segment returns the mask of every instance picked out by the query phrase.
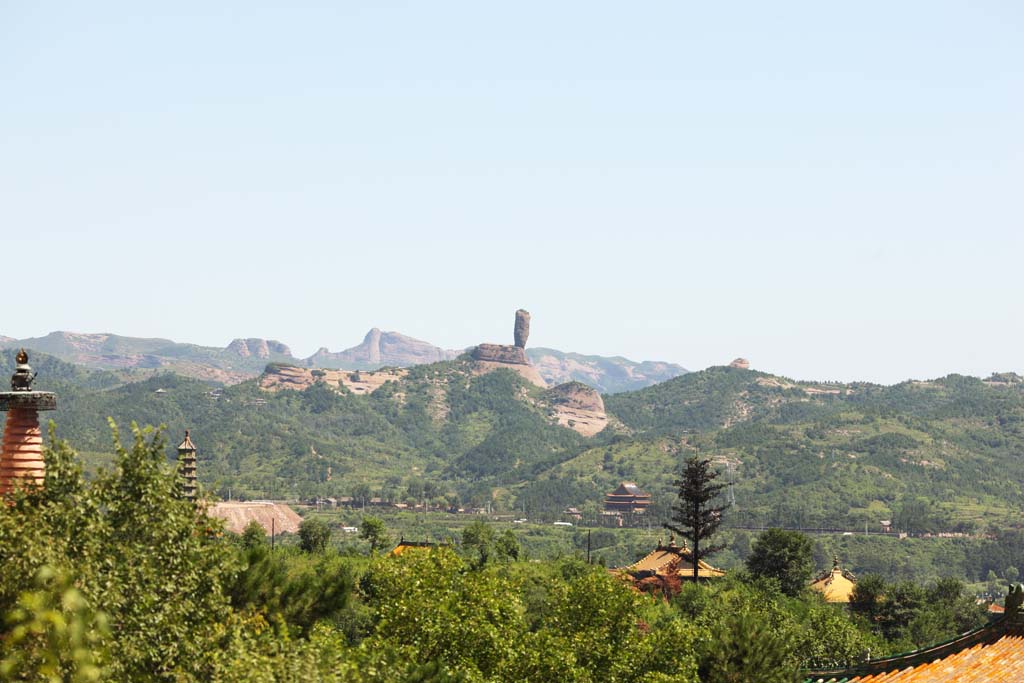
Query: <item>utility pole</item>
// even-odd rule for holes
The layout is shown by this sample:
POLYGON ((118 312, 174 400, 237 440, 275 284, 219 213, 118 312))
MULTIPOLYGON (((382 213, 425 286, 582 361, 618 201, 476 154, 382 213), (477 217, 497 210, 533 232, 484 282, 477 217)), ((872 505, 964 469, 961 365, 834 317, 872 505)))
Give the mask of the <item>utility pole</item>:
POLYGON ((272 552, 275 547, 276 525, 276 519, 272 517, 272 527, 271 540, 272 552))
POLYGON ((735 506, 736 502, 734 490, 735 478, 735 463, 727 458, 725 462, 729 476, 728 497, 728 502, 731 508, 735 506))
POLYGON ((587 546, 587 565, 591 564, 591 531, 592 530, 588 529, 587 546))

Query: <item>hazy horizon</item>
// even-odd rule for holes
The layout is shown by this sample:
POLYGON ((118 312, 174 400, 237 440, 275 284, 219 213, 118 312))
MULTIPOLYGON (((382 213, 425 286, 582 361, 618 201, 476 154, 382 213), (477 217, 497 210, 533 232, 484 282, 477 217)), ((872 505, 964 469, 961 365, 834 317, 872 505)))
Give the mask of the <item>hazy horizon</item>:
MULTIPOLYGON (((151 339, 165 339, 171 342, 216 348, 225 348, 235 339, 252 339, 256 338, 279 342, 287 345, 296 359, 305 359, 324 347, 331 352, 339 352, 360 345, 365 337, 366 333, 350 343, 338 346, 323 346, 308 350, 298 350, 285 339, 262 337, 252 335, 236 336, 224 343, 213 343, 198 342, 192 339, 161 337, 145 337, 113 331, 53 330, 48 333, 26 337, 17 337, 18 339, 41 338, 53 333, 67 332, 85 334, 106 334, 118 336, 151 339)), ((527 344, 527 349, 548 348, 567 353, 576 353, 587 356, 622 357, 634 362, 666 362, 680 365, 690 372, 703 370, 713 366, 724 366, 739 358, 751 359, 745 355, 720 359, 705 366, 692 366, 680 361, 663 358, 641 358, 613 352, 603 353, 596 353, 585 350, 561 348, 543 344, 539 345, 533 344, 531 334, 531 343, 527 344)), ((759 367, 751 361, 751 369, 803 381, 866 381, 887 385, 897 384, 904 381, 937 379, 950 374, 972 375, 954 370, 934 376, 908 377, 890 381, 876 380, 863 377, 805 377, 792 375, 769 368, 759 367)), ((480 342, 511 343, 511 334, 508 339, 498 338, 478 340, 471 343, 450 347, 441 347, 447 350, 461 351, 470 349, 480 342)), ((407 334, 398 329, 388 329, 383 332, 396 332, 426 342, 433 343, 431 339, 407 334)), ((1005 368, 983 373, 973 373, 973 376, 984 378, 994 372, 1006 372, 1005 368)))
POLYGON ((511 340, 513 311, 522 306, 534 314, 530 346, 673 362, 694 370, 747 356, 754 368, 799 379, 878 381, 1024 370, 1019 261, 1024 238, 1019 199, 1024 160, 1020 122, 1024 117, 1024 8, 1015 3, 861 3, 855 9, 800 1, 782 6, 578 3, 487 6, 476 3, 299 3, 277 8, 247 3, 176 3, 172 8, 108 2, 11 4, 0 10, 0 234, 8 286, 0 334, 23 339, 58 330, 111 333, 224 347, 234 337, 278 338, 300 356, 357 345, 371 326, 400 332, 445 348, 511 340))

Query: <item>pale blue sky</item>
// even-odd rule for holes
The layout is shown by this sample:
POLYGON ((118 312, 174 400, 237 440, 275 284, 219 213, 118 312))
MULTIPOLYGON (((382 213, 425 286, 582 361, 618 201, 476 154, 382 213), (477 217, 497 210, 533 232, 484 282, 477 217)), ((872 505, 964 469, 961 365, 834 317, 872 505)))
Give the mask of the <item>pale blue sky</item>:
POLYGON ((235 336, 278 337, 301 355, 355 345, 370 326, 398 330, 450 348, 511 339, 512 312, 522 305, 535 315, 531 345, 677 362, 694 369, 747 355, 756 368, 800 378, 898 380, 1024 368, 1022 180, 1024 176, 1024 5, 1018 2, 699 3, 543 2, 174 2, 0 2, 0 248, 7 277, 34 271, 25 307, 8 285, 0 333, 23 338, 61 329, 166 337, 223 347, 235 336))

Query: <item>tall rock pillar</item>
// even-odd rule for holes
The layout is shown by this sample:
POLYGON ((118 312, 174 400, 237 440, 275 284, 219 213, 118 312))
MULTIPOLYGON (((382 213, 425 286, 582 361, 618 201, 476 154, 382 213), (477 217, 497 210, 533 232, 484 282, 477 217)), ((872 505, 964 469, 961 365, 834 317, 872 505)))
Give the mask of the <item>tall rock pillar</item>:
POLYGON ((514 336, 515 346, 521 348, 525 348, 530 332, 530 321, 531 317, 529 312, 523 309, 518 309, 515 315, 514 336))
POLYGON ((28 354, 21 348, 16 358, 16 370, 11 379, 11 392, 0 392, 0 411, 8 412, 0 452, 0 496, 5 496, 20 488, 43 485, 45 477, 45 465, 42 453, 42 437, 38 415, 40 411, 56 409, 56 395, 50 392, 31 391, 31 385, 35 377, 28 363, 28 354))

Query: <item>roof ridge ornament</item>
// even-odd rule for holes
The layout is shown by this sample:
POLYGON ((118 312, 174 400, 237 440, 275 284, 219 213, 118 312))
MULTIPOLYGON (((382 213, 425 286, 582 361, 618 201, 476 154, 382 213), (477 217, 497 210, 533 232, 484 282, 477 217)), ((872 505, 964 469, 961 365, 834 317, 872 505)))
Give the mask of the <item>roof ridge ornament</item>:
POLYGON ((1011 619, 1018 617, 1021 613, 1021 609, 1024 604, 1024 585, 1017 583, 1009 585, 1009 590, 1004 601, 1005 614, 1006 618, 1011 619))

